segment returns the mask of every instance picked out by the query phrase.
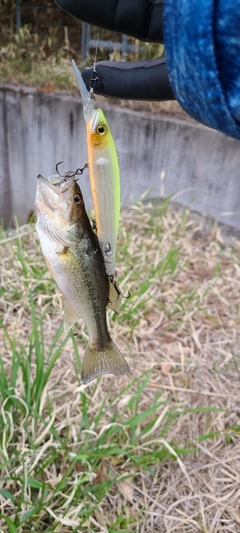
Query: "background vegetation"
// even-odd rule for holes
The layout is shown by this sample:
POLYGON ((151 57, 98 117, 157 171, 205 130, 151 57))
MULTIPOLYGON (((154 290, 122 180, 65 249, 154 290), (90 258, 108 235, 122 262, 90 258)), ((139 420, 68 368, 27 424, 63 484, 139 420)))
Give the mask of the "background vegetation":
POLYGON ((124 300, 119 316, 108 313, 111 333, 127 359, 132 372, 130 377, 105 376, 83 386, 80 376, 81 363, 88 336, 81 320, 67 337, 63 332, 61 298, 42 256, 35 229, 31 224, 17 228, 14 233, 2 233, 0 240, 0 264, 1 274, 0 297, 0 533, 85 533, 171 533, 236 533, 239 529, 239 471, 240 449, 239 405, 240 267, 240 242, 234 239, 228 245, 217 227, 207 227, 203 217, 194 218, 186 209, 180 211, 166 201, 161 205, 137 205, 123 213, 117 253, 117 269, 123 292, 131 291, 131 298, 124 300))
MULTIPOLYGON (((132 297, 123 301, 120 316, 108 314, 111 332, 128 360, 132 373, 130 377, 105 376, 88 385, 83 385, 80 378, 81 363, 88 336, 81 320, 67 336, 63 333, 61 298, 42 257, 34 225, 30 224, 7 231, 0 228, 0 533, 164 533, 235 533, 240 530, 239 495, 240 428, 239 424, 240 244, 238 239, 226 240, 216 225, 209 225, 203 217, 195 217, 187 209, 179 210, 167 200, 160 204, 136 205, 123 213, 117 253, 117 273, 123 292, 130 290, 132 297)), ((73 57, 80 63, 81 24, 44 0, 40 3, 52 8, 40 9, 38 1, 32 0, 32 7, 22 5, 22 28, 16 31, 16 1, 2 1, 0 5, 1 28, 0 39, 0 78, 2 82, 33 85, 44 91, 73 90, 73 79, 70 74, 69 60, 73 57)), ((144 50, 130 58, 154 57, 162 52, 160 47, 146 44, 144 50)), ((93 37, 120 40, 120 35, 93 29, 93 37)), ((103 50, 97 49, 97 59, 106 58, 103 50)), ((96 51, 87 60, 91 64, 96 51)))
MULTIPOLYGON (((82 26, 81 22, 72 17, 57 7, 53 0, 51 2, 44 0, 40 2, 36 0, 27 3, 21 2, 21 28, 17 30, 16 21, 16 8, 17 2, 8 0, 1 3, 0 12, 1 27, 0 48, 0 80, 15 83, 21 83, 33 85, 44 90, 68 90, 73 91, 72 78, 69 74, 69 62, 73 57, 79 65, 92 64, 97 52, 97 59, 121 59, 121 54, 117 51, 107 51, 99 47, 90 50, 89 56, 81 58, 81 44, 82 26)), ((137 60, 147 57, 155 58, 163 53, 162 45, 142 43, 130 37, 128 42, 140 46, 137 51, 128 55, 128 59, 137 60)), ((121 34, 91 27, 91 38, 99 40, 109 40, 115 42, 121 42, 121 34)))

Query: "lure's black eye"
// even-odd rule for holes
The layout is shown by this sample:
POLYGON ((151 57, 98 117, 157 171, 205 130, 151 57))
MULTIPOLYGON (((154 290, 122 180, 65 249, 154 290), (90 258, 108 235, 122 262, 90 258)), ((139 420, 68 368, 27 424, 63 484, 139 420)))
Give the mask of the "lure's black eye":
POLYGON ((102 135, 104 134, 106 130, 105 126, 101 125, 100 124, 97 128, 97 134, 98 132, 101 136, 102 135))
POLYGON ((74 202, 77 203, 81 202, 80 201, 80 198, 76 193, 73 198, 74 198, 74 202))

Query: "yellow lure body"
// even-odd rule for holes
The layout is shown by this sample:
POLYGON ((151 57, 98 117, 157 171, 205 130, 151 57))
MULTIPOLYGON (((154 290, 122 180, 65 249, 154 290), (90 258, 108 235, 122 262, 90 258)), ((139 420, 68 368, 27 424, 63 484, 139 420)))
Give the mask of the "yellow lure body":
POLYGON ((99 241, 104 257, 107 275, 112 276, 115 272, 115 258, 120 212, 120 174, 116 150, 113 138, 106 117, 101 109, 94 110, 94 102, 83 81, 80 73, 74 61, 72 61, 74 70, 79 87, 82 99, 84 115, 87 133, 88 161, 91 189, 96 220, 97 233, 99 241))

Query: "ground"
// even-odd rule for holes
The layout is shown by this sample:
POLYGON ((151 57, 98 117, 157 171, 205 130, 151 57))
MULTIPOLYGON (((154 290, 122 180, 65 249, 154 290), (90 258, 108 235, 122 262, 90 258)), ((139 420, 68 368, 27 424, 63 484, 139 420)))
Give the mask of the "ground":
POLYGON ((0 305, 3 326, 0 332, 1 366, 1 416, 0 431, 1 445, 0 518, 1 532, 82 532, 195 533, 240 532, 239 498, 240 466, 239 384, 240 288, 240 242, 235 238, 226 241, 217 225, 166 202, 159 204, 139 204, 122 212, 117 259, 117 274, 124 295, 131 291, 131 298, 124 298, 119 316, 109 313, 110 332, 128 361, 132 372, 130 377, 105 376, 88 385, 83 385, 80 378, 81 361, 87 339, 84 323, 77 324, 68 336, 62 332, 61 298, 42 257, 34 225, 29 224, 18 228, 14 234, 3 233, 0 245, 1 276, 0 305))

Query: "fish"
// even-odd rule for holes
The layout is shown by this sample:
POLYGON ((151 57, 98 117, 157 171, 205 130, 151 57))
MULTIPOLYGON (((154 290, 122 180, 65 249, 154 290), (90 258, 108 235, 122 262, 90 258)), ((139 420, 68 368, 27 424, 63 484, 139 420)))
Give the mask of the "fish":
POLYGON ((117 154, 115 145, 108 122, 101 108, 94 109, 94 99, 86 87, 74 60, 71 60, 79 88, 82 100, 85 123, 86 123, 88 155, 88 163, 92 195, 96 221, 96 228, 99 241, 103 254, 106 266, 106 271, 109 276, 114 276, 115 272, 115 260, 120 214, 120 173, 117 154))
POLYGON ((57 184, 57 177, 45 178, 38 174, 35 202, 37 214, 37 222, 36 227, 43 255, 50 271, 62 294, 64 314, 64 327, 67 332, 81 316, 84 320, 88 333, 89 341, 84 354, 81 372, 83 383, 88 383, 102 374, 112 374, 121 375, 130 373, 129 367, 124 357, 110 335, 108 330, 106 312, 107 304, 112 310, 117 310, 119 304, 116 286, 107 275, 103 254, 96 234, 87 215, 81 190, 73 176, 62 178, 57 184))

